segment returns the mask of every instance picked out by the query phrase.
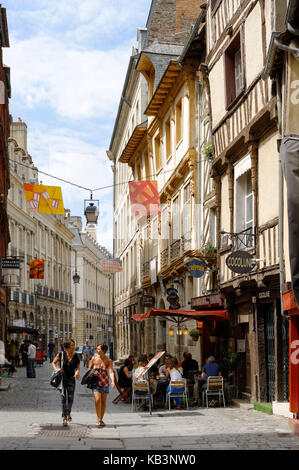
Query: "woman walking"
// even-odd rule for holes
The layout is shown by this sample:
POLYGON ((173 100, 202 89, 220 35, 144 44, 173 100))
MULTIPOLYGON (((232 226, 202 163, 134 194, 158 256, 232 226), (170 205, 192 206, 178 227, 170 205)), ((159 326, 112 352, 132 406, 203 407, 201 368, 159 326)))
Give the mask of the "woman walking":
POLYGON ((95 407, 98 420, 95 426, 101 427, 105 426, 103 419, 104 414, 106 409, 106 402, 109 391, 109 384, 108 369, 109 371, 113 389, 115 386, 115 375, 113 369, 113 364, 112 360, 107 357, 106 354, 108 347, 105 343, 96 347, 97 355, 91 359, 89 366, 89 370, 95 369, 95 373, 98 377, 98 381, 97 386, 93 387, 93 391, 95 402, 95 407))
POLYGON ((52 367, 54 368, 55 372, 62 370, 63 373, 62 378, 61 396, 62 410, 63 426, 68 426, 68 421, 72 421, 71 415, 71 411, 74 398, 75 386, 75 381, 79 379, 80 365, 80 360, 78 355, 74 352, 75 344, 74 340, 68 340, 63 343, 64 345, 64 351, 62 351, 57 355, 52 363, 52 367), (59 361, 60 367, 56 367, 56 365, 59 361), (63 366, 61 366, 63 360, 63 366))

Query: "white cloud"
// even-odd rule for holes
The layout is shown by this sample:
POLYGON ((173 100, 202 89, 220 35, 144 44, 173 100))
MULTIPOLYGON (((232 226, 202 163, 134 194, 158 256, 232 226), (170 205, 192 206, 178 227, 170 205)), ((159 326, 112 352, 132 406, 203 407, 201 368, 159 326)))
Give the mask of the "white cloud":
POLYGON ((23 41, 13 39, 11 48, 7 54, 7 61, 12 71, 12 81, 13 99, 21 101, 24 106, 31 108, 39 106, 48 106, 60 116, 72 120, 81 120, 96 117, 103 117, 109 113, 113 112, 120 98, 120 92, 129 59, 131 41, 109 51, 89 50, 67 47, 59 41, 46 36, 41 36, 23 41))

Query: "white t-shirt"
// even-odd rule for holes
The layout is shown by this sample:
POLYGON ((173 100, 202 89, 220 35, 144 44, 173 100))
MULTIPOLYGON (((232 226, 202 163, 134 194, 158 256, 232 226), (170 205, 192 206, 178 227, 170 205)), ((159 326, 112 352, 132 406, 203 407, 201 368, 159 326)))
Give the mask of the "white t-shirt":
POLYGON ((174 381, 182 380, 182 375, 179 370, 175 369, 171 369, 170 372, 170 379, 174 381))
POLYGON ((28 358, 31 359, 35 359, 36 355, 36 347, 32 344, 30 344, 28 348, 28 358))

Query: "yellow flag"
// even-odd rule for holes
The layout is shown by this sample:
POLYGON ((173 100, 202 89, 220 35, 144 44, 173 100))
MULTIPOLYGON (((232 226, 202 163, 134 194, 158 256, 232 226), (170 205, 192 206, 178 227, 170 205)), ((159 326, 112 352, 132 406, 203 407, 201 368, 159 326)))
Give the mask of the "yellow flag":
POLYGON ((26 201, 27 211, 31 212, 35 212, 51 214, 57 214, 64 215, 64 209, 62 196, 61 187, 39 185, 35 184, 24 183, 24 189, 26 201))

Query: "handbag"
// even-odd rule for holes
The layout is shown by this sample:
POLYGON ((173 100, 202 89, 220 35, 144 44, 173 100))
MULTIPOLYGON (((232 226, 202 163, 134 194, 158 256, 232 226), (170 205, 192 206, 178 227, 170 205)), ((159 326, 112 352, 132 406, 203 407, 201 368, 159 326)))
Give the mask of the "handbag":
MULTIPOLYGON (((50 381, 50 385, 54 387, 54 388, 58 388, 61 383, 63 375, 63 371, 58 371, 60 372, 55 372, 53 373, 50 381)), ((63 368, 63 358, 64 354, 62 351, 61 368, 62 370, 63 368)))

